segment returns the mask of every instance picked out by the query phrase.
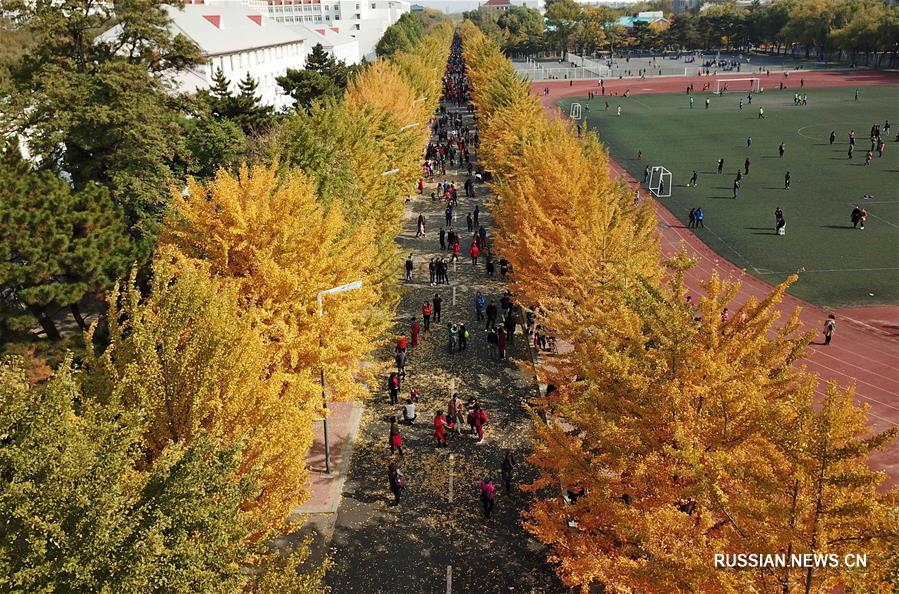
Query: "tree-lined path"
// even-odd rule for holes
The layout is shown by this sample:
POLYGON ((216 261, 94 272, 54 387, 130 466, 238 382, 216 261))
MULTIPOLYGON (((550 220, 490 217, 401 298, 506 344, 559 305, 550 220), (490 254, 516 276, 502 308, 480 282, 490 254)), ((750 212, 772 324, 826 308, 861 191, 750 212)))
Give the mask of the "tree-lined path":
MULTIPOLYGON (((441 321, 432 323, 430 332, 421 332, 418 347, 410 345, 399 405, 390 405, 385 381, 376 391, 375 397, 366 407, 354 449, 331 543, 334 563, 326 580, 337 592, 447 592, 448 575, 454 592, 565 592, 547 562, 545 549, 522 530, 518 512, 526 507, 529 496, 516 488, 507 496, 503 487, 499 469, 506 449, 511 449, 516 457, 515 483, 529 481, 535 474, 526 461, 531 422, 520 403, 534 393, 532 382, 511 360, 499 361, 489 354, 484 321, 477 321, 474 301, 478 290, 498 307, 505 288, 497 262, 494 277, 487 277, 483 256, 474 267, 468 254, 472 234, 467 231, 466 216, 479 206, 479 222, 486 227, 491 246, 492 220, 486 207, 489 197, 486 186, 475 183, 476 198, 464 197, 465 167, 447 165, 447 175, 426 180, 424 195, 414 195, 407 205, 405 231, 397 240, 406 254, 412 253, 414 264, 413 281, 402 281, 403 271, 397 271, 397 278, 407 289, 399 305, 395 333, 409 336, 413 316, 421 322, 421 305, 438 293, 443 301, 441 321), (482 445, 464 427, 461 435, 447 429, 448 448, 435 448, 433 420, 437 410, 446 410, 453 386, 462 402, 477 397, 490 418, 482 445), (458 189, 458 206, 451 227, 460 234, 461 253, 458 263, 449 263, 449 284, 429 285, 428 261, 437 255, 449 260, 452 252, 440 249, 438 232, 445 224, 445 202, 430 196, 437 182, 447 179, 458 189), (413 426, 401 425, 405 455, 391 455, 388 440, 391 414, 402 420, 402 405, 414 387, 422 392, 413 426), (482 515, 478 482, 489 473, 496 484, 496 507, 488 521, 482 515), (388 486, 388 461, 396 461, 408 484, 397 507, 388 486), (448 352, 448 323, 463 323, 470 334, 465 352, 448 352), (419 213, 425 215, 425 237, 416 237, 419 213)), ((524 359, 528 354, 520 325, 507 352, 510 358, 524 359)), ((449 117, 463 112, 463 124, 473 128, 473 116, 454 103, 444 101, 449 117)), ((386 359, 393 359, 393 344, 383 352, 386 359)), ((452 62, 458 59, 459 47, 454 46, 452 62)))

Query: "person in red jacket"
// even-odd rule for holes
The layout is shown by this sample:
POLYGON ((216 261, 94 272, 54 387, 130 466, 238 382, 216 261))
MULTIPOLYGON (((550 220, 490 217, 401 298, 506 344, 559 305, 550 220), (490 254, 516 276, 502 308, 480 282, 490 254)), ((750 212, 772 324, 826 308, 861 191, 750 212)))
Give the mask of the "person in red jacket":
POLYGON ((453 244, 452 248, 453 254, 451 261, 458 261, 461 248, 458 239, 456 239, 453 244))
POLYGON ((445 433, 446 419, 442 410, 438 410, 434 419, 434 431, 436 442, 436 447, 445 447, 447 446, 445 433))
POLYGON ((506 358, 506 351, 507 337, 504 329, 501 325, 497 331, 498 353, 500 361, 506 358))
POLYGON ((398 450, 399 455, 403 456, 403 440, 402 435, 398 426, 396 416, 391 416, 390 418, 391 426, 390 424, 389 442, 391 454, 393 454, 395 450, 398 450))
POLYGON ((472 261, 472 265, 476 266, 477 262, 480 252, 477 245, 473 242, 470 247, 469 252, 472 261))
POLYGON ((478 438, 478 444, 483 443, 484 439, 484 428, 488 422, 488 418, 486 413, 480 406, 480 404, 475 404, 473 416, 473 422, 478 438))
POLYGON ((425 301, 422 306, 422 310, 424 327, 424 331, 427 332, 429 331, 430 323, 430 318, 432 311, 432 307, 429 301, 425 301))
POLYGON ((414 347, 418 346, 418 342, 419 330, 420 328, 419 323, 415 317, 413 316, 411 326, 411 346, 414 347))

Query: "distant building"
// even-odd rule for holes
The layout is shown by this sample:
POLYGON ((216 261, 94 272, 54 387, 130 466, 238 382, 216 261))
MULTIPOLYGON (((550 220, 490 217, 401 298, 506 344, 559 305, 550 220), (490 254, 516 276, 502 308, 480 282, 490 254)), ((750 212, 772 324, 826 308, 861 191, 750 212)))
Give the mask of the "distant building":
MULTIPOLYGON (((403 0, 244 0, 246 5, 257 10, 276 21, 287 25, 302 25, 314 29, 336 29, 340 35, 357 41, 361 55, 355 62, 363 58, 374 59, 376 45, 388 27, 398 21, 401 15, 410 11, 410 4, 403 0)), ((210 0, 214 2, 233 2, 239 0, 210 0)))
POLYGON ((649 26, 659 29, 666 29, 670 24, 669 20, 665 18, 663 11, 643 11, 631 16, 620 17, 616 22, 618 25, 630 30, 634 28, 639 23, 643 23, 649 26))
POLYGON ((542 8, 539 0, 490 0, 480 5, 479 10, 485 13, 497 15, 509 10, 513 6, 522 6, 538 10, 542 8))
MULTIPOLYGON (((193 92, 210 87, 215 71, 220 68, 236 91, 238 82, 249 74, 258 82, 257 92, 263 103, 279 107, 289 104, 292 99, 281 93, 275 78, 286 73, 287 68, 302 68, 311 49, 306 40, 310 32, 293 30, 238 2, 221 2, 213 4, 186 4, 182 9, 169 5, 163 5, 172 21, 171 30, 172 34, 182 34, 197 45, 208 61, 175 73, 173 82, 180 91, 193 92)), ((110 35, 118 32, 116 27, 103 35, 110 35)))
POLYGON ((498 14, 505 11, 508 11, 512 5, 510 0, 489 0, 478 9, 485 13, 492 14, 498 14))
MULTIPOLYGON (((359 63, 363 58, 374 58, 376 45, 388 26, 396 22, 402 14, 409 11, 409 4, 402 0, 228 0, 187 0, 183 8, 169 5, 163 5, 172 21, 172 34, 182 34, 197 45, 207 61, 176 73, 171 80, 180 92, 192 92, 211 87, 214 72, 220 68, 236 90, 239 81, 249 74, 258 82, 257 92, 262 102, 279 108, 291 103, 291 98, 283 93, 275 80, 289 69, 302 69, 313 47, 320 43, 334 57, 349 64, 359 63)), ((121 30, 117 25, 102 36, 115 35, 121 30)))
POLYGON ((672 9, 675 14, 682 14, 689 11, 694 11, 700 8, 701 0, 672 0, 672 9))

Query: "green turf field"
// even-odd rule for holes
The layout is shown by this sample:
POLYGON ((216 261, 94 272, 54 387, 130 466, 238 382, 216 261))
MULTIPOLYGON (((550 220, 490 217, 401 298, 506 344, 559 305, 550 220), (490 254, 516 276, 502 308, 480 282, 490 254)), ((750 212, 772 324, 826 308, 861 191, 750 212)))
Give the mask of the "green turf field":
POLYGON ((673 175, 672 197, 660 199, 685 225, 691 207, 701 207, 705 213, 705 228, 695 232, 711 249, 760 278, 775 284, 791 272, 805 270, 791 292, 807 300, 826 306, 899 304, 899 141, 899 86, 861 88, 859 102, 854 101, 852 88, 807 89, 809 106, 793 106, 793 91, 767 91, 753 96, 753 104, 748 106, 745 93, 732 90, 721 98, 710 93, 711 109, 704 109, 705 94, 698 93, 692 110, 685 94, 640 95, 637 81, 630 98, 565 99, 558 104, 568 113, 573 100, 590 107, 585 114, 589 128, 597 131, 615 159, 640 181, 646 165, 664 165, 673 175), (892 128, 883 158, 875 156, 870 166, 864 166, 871 125, 889 119, 892 128), (869 214, 865 231, 851 229, 849 218, 853 204, 864 204, 869 214), (739 197, 733 200, 733 181, 748 155, 751 160, 750 174, 742 179, 739 197), (786 235, 778 236, 774 230, 774 209, 780 205, 784 212, 786 235), (849 129, 857 131, 854 159, 847 159, 849 129), (699 173, 698 188, 685 187, 694 168, 699 173), (717 159, 725 158, 724 174, 716 175, 717 159), (791 189, 784 190, 784 175, 791 171, 791 189), (785 157, 778 157, 778 145, 785 142, 785 157), (828 138, 833 129, 838 138, 831 147, 828 138), (758 119, 758 107, 764 107, 766 119, 758 119), (745 100, 742 113, 737 106, 741 96, 745 100), (617 105, 622 105, 622 117, 616 117, 617 105), (752 148, 746 148, 748 136, 752 137, 752 148), (872 200, 863 200, 864 193, 876 197, 872 200), (642 149, 643 160, 636 159, 642 149))

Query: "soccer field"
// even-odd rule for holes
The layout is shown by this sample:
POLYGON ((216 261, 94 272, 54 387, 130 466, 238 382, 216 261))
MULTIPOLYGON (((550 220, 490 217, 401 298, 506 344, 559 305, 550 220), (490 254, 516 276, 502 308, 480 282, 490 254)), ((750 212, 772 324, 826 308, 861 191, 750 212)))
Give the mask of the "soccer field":
POLYGON ((590 109, 584 113, 589 129, 597 131, 615 159, 640 181, 646 165, 662 165, 672 172, 672 197, 659 199, 686 225, 690 208, 701 207, 705 214, 705 227, 695 233, 716 252, 766 282, 777 283, 793 272, 800 272, 800 281, 792 287, 792 294, 824 306, 899 304, 899 141, 899 86, 864 87, 857 102, 852 88, 806 89, 809 105, 793 106, 793 89, 755 94, 749 106, 745 92, 732 89, 725 96, 697 93, 692 110, 686 93, 640 95, 637 81, 630 97, 568 98, 558 103, 567 115, 571 103, 578 102, 590 109), (875 154, 869 166, 864 165, 871 125, 889 120, 892 126, 882 159, 875 154), (864 231, 853 229, 849 219, 854 204, 867 207, 868 219, 864 231), (733 182, 748 156, 751 161, 749 174, 743 177, 737 200, 733 198, 733 182), (787 234, 779 237, 774 228, 776 207, 783 208, 787 234), (857 131, 853 159, 847 157, 849 130, 857 131), (694 169, 698 172, 698 187, 685 187, 694 169), (784 189, 785 172, 791 172, 791 189, 784 189), (724 174, 716 173, 719 158, 725 159, 724 174), (785 156, 778 156, 780 142, 785 143, 785 156), (836 143, 829 144, 830 131, 836 131, 836 143), (765 119, 758 119, 758 107, 764 107, 765 119), (706 96, 712 101, 709 109, 704 109, 706 96), (618 105, 622 107, 622 117, 616 115, 618 105), (875 198, 863 200, 865 193, 875 198))

